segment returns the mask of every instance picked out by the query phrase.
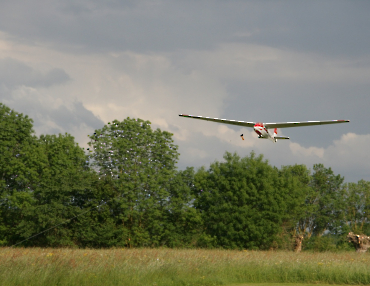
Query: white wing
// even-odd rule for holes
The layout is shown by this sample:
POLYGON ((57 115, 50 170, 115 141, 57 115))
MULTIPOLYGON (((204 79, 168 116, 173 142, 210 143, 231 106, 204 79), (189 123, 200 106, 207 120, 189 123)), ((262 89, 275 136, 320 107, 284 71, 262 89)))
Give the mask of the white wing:
POLYGON ((213 122, 229 124, 248 127, 252 127, 257 123, 253 122, 239 121, 233 120, 223 119, 206 117, 198 116, 191 115, 179 114, 179 116, 184 117, 192 118, 197 119, 208 121, 212 121, 213 122))
POLYGON ((308 126, 317 125, 331 124, 342 123, 346 123, 351 121, 349 120, 328 120, 326 121, 312 121, 294 122, 290 122, 270 123, 264 123, 264 126, 267 128, 279 128, 298 127, 308 126))

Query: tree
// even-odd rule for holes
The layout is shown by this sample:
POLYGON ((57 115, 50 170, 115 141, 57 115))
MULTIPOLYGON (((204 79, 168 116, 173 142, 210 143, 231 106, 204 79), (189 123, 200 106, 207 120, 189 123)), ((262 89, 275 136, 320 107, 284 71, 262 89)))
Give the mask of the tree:
POLYGON ((329 231, 335 229, 343 216, 344 204, 342 186, 344 179, 345 178, 339 175, 335 175, 331 168, 326 168, 321 164, 314 164, 311 185, 315 195, 310 198, 310 203, 315 205, 315 212, 311 213, 311 217, 307 218, 311 220, 311 224, 309 228, 315 235, 321 236, 325 231, 329 231))
POLYGON ((117 195, 113 184, 113 180, 99 179, 98 174, 93 174, 91 181, 92 188, 90 193, 86 194, 85 199, 85 209, 88 211, 76 219, 73 225, 74 230, 73 234, 75 239, 81 247, 99 248, 104 247, 114 247, 123 246, 127 243, 122 241, 125 234, 124 227, 119 223, 112 213, 111 205, 117 195))
POLYGON ((117 225, 123 226, 122 239, 127 246, 154 246, 161 245, 166 224, 166 207, 168 203, 169 193, 168 186, 176 171, 175 165, 179 155, 171 137, 171 133, 159 129, 152 131, 149 121, 128 118, 121 122, 115 120, 93 134, 89 143, 92 164, 100 175, 100 179, 108 182, 114 190, 114 199, 108 203, 112 215, 117 225))
POLYGON ((269 165, 268 161, 264 161, 262 155, 257 157, 253 152, 249 157, 241 158, 235 153, 233 154, 226 152, 224 156, 225 162, 214 162, 207 171, 203 168, 198 171, 195 178, 195 183, 197 190, 197 198, 194 205, 201 212, 204 223, 204 231, 214 242, 214 246, 232 249, 236 248, 265 249, 276 246, 275 242, 282 229, 282 223, 288 210, 287 200, 289 196, 289 189, 284 186, 277 169, 269 165))
POLYGON ((283 238, 287 244, 284 248, 290 248, 292 239, 293 238, 296 251, 300 251, 303 239, 307 236, 309 236, 309 229, 308 222, 306 219, 314 211, 314 206, 308 203, 307 198, 311 196, 312 190, 310 186, 311 179, 310 172, 305 165, 294 165, 292 166, 282 166, 279 172, 279 176, 281 179, 283 185, 288 191, 289 197, 286 202, 289 211, 283 222, 283 238))
POLYGON ((0 223, 2 224, 0 228, 0 243, 3 245, 15 240, 17 236, 16 231, 17 224, 22 216, 22 210, 30 206, 33 202, 33 196, 31 188, 39 179, 39 175, 38 171, 43 168, 42 150, 37 144, 37 139, 32 128, 34 121, 21 113, 18 113, 6 106, 0 103, 0 223))
POLYGON ((301 217, 298 223, 298 227, 299 233, 305 232, 308 239, 313 235, 321 236, 326 232, 335 230, 340 222, 343 215, 343 196, 342 185, 344 178, 339 175, 335 175, 331 168, 326 168, 321 164, 315 164, 313 167, 313 173, 310 177, 309 182, 307 180, 307 176, 305 176, 305 181, 304 185, 306 186, 305 199, 305 215, 301 217))
POLYGON ((343 221, 340 227, 347 225, 349 230, 352 232, 361 234, 366 233, 370 235, 370 182, 361 180, 357 183, 349 183, 345 184, 343 188, 344 192, 344 202, 345 208, 343 221))
POLYGON ((58 224, 62 224, 24 243, 25 245, 50 246, 66 246, 74 244, 73 237, 74 222, 64 223, 69 219, 85 211, 85 205, 89 198, 91 191, 91 183, 92 173, 89 171, 88 162, 83 150, 74 142, 74 138, 68 134, 63 135, 59 134, 59 136, 53 135, 41 135, 38 141, 38 146, 42 149, 44 157, 40 157, 44 163, 43 168, 38 171, 39 179, 36 183, 31 185, 30 190, 32 194, 32 204, 26 208, 22 208, 22 218, 17 225, 16 232, 20 237, 25 238, 45 230, 58 224))
POLYGON ((193 204, 195 199, 194 192, 194 174, 195 176, 194 168, 187 168, 183 171, 178 171, 171 180, 168 189, 169 195, 166 208, 167 215, 167 221, 164 238, 164 244, 171 247, 192 247, 197 245, 197 240, 201 234, 203 222, 199 212, 194 208, 193 204))

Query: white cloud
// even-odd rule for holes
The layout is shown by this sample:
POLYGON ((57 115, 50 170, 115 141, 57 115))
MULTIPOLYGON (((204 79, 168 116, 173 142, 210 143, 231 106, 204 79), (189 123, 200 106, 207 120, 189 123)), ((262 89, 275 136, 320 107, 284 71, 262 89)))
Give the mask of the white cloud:
POLYGON ((327 167, 331 167, 337 175, 338 174, 344 175, 347 181, 356 181, 360 179, 370 180, 370 171, 369 167, 370 157, 370 150, 369 146, 370 138, 370 134, 363 134, 363 135, 352 133, 346 133, 348 134, 343 134, 339 140, 334 140, 331 145, 326 148, 310 147, 306 148, 295 142, 289 143, 289 148, 293 157, 296 162, 301 162, 305 164, 309 167, 316 163, 322 163, 327 167))
POLYGON ((342 135, 341 139, 334 141, 333 145, 329 146, 325 152, 325 156, 327 163, 331 162, 342 169, 351 168, 361 173, 367 174, 366 177, 370 180, 369 164, 370 160, 370 150, 369 146, 370 138, 370 134, 366 134, 360 135, 353 133, 349 133, 342 135))
POLYGON ((324 148, 320 148, 314 147, 305 148, 301 146, 297 143, 293 143, 293 142, 289 144, 290 149, 293 155, 298 156, 308 157, 309 156, 314 156, 318 158, 323 158, 324 154, 324 148))

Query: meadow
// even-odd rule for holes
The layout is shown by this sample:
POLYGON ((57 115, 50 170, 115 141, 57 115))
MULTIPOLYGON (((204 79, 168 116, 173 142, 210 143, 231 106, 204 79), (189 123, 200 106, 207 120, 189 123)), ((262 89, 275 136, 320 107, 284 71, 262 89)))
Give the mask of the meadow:
POLYGON ((370 285, 370 253, 361 254, 353 252, 333 253, 317 253, 303 252, 299 253, 280 251, 237 251, 193 249, 80 249, 25 248, 0 248, 0 285, 133 285, 230 285, 250 283, 268 283, 262 285, 276 285, 273 283, 285 283, 370 285))

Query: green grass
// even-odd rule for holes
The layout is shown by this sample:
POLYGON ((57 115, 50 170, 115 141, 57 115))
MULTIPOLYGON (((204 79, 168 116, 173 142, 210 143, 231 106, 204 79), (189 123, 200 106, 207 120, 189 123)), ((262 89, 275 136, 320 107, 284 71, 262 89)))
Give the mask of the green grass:
POLYGON ((157 249, 123 249, 89 250, 78 249, 0 248, 0 285, 120 285, 228 285, 240 283, 270 283, 265 285, 275 285, 271 283, 282 283, 338 284, 366 285, 370 283, 370 257, 369 253, 359 254, 354 252, 336 253, 303 253, 264 251, 191 250, 157 249))
MULTIPOLYGON (((329 286, 338 285, 336 284, 314 284, 298 283, 300 284, 294 283, 250 283, 246 284, 231 284, 226 286, 329 286)), ((340 284, 343 285, 345 284, 340 284)))

